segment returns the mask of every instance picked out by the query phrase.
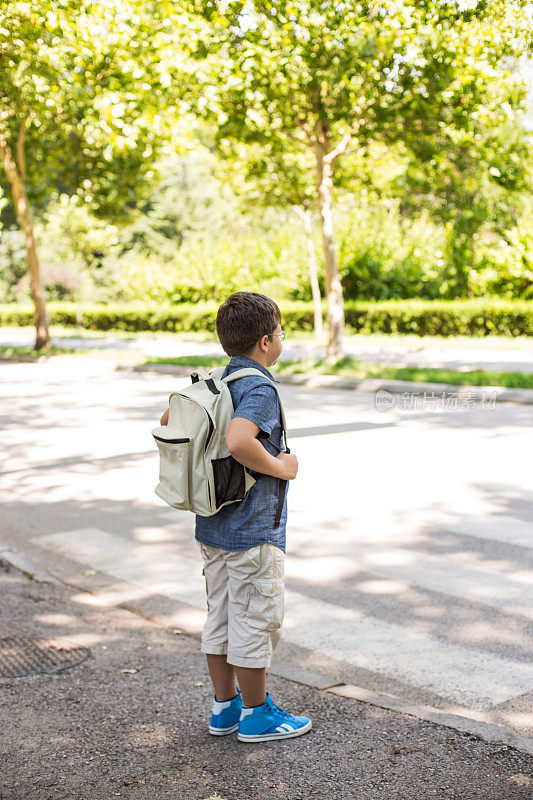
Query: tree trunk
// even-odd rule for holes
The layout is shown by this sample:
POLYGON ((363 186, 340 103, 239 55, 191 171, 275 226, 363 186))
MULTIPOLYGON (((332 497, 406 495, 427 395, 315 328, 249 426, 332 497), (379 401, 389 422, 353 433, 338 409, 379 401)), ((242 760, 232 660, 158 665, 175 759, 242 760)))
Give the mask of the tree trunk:
POLYGON ((18 164, 16 163, 3 131, 0 131, 0 151, 7 178, 10 184, 16 213, 19 224, 24 234, 30 278, 31 293, 35 308, 34 317, 36 332, 35 348, 40 349, 49 347, 51 343, 49 334, 47 314, 40 273, 40 267, 33 232, 33 227, 30 208, 25 190, 25 170, 24 149, 25 123, 23 122, 18 135, 17 148, 18 164))
POLYGON ((317 272, 316 257, 312 233, 312 219, 310 211, 302 207, 295 206, 294 211, 302 220, 304 227, 308 252, 308 267, 313 300, 314 316, 314 332, 316 344, 321 344, 323 336, 323 327, 321 298, 317 272))
POLYGON ((327 363, 333 363, 343 356, 343 347, 342 340, 344 325, 343 292, 338 271, 334 238, 334 230, 332 210, 332 193, 333 183, 332 176, 334 159, 346 148, 348 141, 341 147, 329 152, 329 143, 326 136, 322 135, 315 144, 318 192, 318 204, 320 215, 325 261, 325 276, 327 307, 328 333, 327 363))

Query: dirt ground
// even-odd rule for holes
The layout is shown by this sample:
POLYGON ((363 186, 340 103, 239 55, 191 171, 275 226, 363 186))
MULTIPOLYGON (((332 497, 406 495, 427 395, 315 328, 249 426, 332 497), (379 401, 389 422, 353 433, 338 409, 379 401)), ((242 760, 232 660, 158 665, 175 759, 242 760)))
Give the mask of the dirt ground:
POLYGON ((0 566, 2 636, 66 640, 90 646, 91 658, 60 674, 0 679, 1 761, 0 800, 109 800, 115 796, 135 800, 203 800, 214 797, 229 800, 416 800, 472 800, 529 800, 533 786, 531 757, 503 745, 490 744, 434 724, 319 691, 272 676, 269 685, 274 701, 292 712, 312 717, 313 732, 292 740, 254 744, 238 743, 236 735, 214 738, 207 731, 212 693, 204 658, 197 640, 161 628, 129 611, 95 604, 93 597, 60 585, 38 583, 5 564, 0 566))

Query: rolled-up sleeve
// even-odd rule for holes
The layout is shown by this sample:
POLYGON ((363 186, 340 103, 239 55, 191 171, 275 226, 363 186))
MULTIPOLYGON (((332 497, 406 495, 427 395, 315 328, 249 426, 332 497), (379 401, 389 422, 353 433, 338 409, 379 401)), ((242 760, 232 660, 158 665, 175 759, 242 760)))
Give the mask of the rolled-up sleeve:
POLYGON ((237 417, 247 419, 254 423, 269 436, 275 426, 279 425, 279 403, 276 389, 272 386, 265 384, 252 389, 244 394, 238 405, 235 409, 232 418, 237 417))

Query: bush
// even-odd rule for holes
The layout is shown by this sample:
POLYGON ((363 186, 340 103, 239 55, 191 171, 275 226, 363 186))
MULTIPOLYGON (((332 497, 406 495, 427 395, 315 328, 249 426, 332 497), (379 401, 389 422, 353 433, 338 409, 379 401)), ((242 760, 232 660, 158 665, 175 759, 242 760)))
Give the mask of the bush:
MULTIPOLYGON (((533 301, 508 301, 495 299, 450 301, 392 300, 377 302, 360 302, 348 301, 345 305, 345 319, 347 330, 357 333, 415 334, 425 336, 452 336, 457 335, 486 336, 491 334, 513 336, 533 336, 533 301)), ((112 330, 129 331, 170 331, 174 332, 211 331, 215 334, 215 323, 218 304, 212 301, 195 304, 158 305, 134 304, 104 304, 80 307, 73 303, 49 303, 47 307, 51 323, 74 327, 79 323, 84 329, 106 331, 112 330)), ((311 303, 297 302, 280 302, 284 328, 289 331, 313 331, 313 308, 311 303)), ((9 304, 0 306, 0 325, 33 325, 33 308, 26 305, 9 304)), ((324 303, 323 312, 325 318, 326 308, 324 303)))
POLYGON ((432 223, 426 211, 408 222, 402 221, 397 207, 369 206, 363 205, 348 212, 338 213, 339 260, 341 280, 346 300, 382 301, 395 298, 409 299, 420 298, 428 300, 442 299, 445 289, 445 263, 443 257, 445 241, 443 228, 432 223))
POLYGON ((345 322, 354 332, 362 333, 414 334, 425 336, 485 336, 489 335, 526 336, 533 336, 533 301, 507 301, 494 298, 484 299, 441 301, 407 300, 394 301, 347 303, 345 307, 345 322))

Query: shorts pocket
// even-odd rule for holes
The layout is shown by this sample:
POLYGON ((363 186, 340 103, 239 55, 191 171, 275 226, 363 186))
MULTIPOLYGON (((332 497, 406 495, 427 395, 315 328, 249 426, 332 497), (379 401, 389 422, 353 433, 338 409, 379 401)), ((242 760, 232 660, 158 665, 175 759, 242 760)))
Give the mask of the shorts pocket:
POLYGON ((202 570, 202 574, 204 578, 205 583, 206 595, 206 602, 207 608, 208 614, 210 610, 209 599, 209 589, 206 572, 205 571, 205 565, 202 570))
POLYGON ((159 450, 160 462, 159 484, 156 488, 156 493, 170 505, 179 508, 189 508, 189 464, 190 438, 184 437, 178 432, 168 428, 166 425, 153 429, 152 434, 159 450))
POLYGON ((250 593, 247 618, 250 626, 266 631, 273 631, 278 629, 282 626, 284 611, 284 579, 253 579, 250 585, 250 593))
POLYGON ((261 549, 262 545, 256 545, 255 547, 249 548, 245 551, 247 557, 250 563, 258 570, 260 569, 261 565, 261 561, 262 553, 261 549))

